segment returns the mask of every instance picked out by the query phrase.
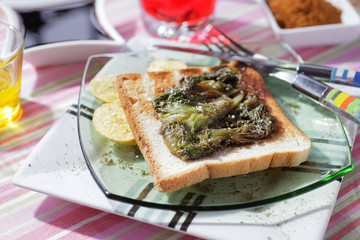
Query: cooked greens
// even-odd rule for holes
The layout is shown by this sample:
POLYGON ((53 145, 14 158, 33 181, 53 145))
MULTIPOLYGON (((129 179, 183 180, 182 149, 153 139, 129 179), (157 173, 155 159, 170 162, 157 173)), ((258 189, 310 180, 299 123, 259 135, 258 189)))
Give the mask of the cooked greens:
POLYGON ((152 102, 155 109, 162 124, 161 131, 164 137, 167 146, 173 154, 185 160, 197 159, 225 146, 230 145, 247 144, 266 137, 270 135, 276 128, 276 119, 269 112, 267 108, 264 104, 260 104, 257 95, 246 91, 246 86, 241 83, 241 76, 235 69, 227 68, 223 68, 215 72, 206 72, 200 75, 190 77, 186 76, 181 80, 179 85, 155 97, 152 102))

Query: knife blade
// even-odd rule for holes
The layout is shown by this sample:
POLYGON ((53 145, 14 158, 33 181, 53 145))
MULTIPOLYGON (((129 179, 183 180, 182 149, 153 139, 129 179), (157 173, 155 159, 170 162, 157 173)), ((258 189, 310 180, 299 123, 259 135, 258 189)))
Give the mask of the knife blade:
POLYGON ((331 109, 340 115, 355 122, 360 125, 360 99, 343 92, 335 88, 333 88, 320 81, 315 80, 312 78, 304 74, 297 74, 288 72, 280 71, 282 72, 270 73, 269 75, 280 79, 289 82, 293 87, 315 99, 327 107, 331 109))
POLYGON ((312 64, 302 63, 298 64, 283 60, 268 58, 259 54, 246 56, 231 55, 223 52, 207 51, 202 50, 198 49, 174 46, 162 45, 154 45, 154 47, 165 49, 180 51, 209 56, 220 58, 220 59, 231 60, 242 62, 254 68, 263 73, 266 73, 274 71, 274 69, 281 69, 290 71, 294 71, 305 74, 309 76, 318 77, 330 82, 333 83, 343 84, 356 87, 360 87, 360 72, 344 69, 325 66, 312 64))

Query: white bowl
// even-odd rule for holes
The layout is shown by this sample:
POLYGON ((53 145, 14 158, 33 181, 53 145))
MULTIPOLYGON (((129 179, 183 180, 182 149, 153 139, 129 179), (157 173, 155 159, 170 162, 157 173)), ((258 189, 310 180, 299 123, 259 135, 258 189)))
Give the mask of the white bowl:
POLYGON ((286 29, 280 28, 267 4, 267 0, 260 0, 263 6, 269 19, 272 28, 277 38, 288 43, 293 47, 315 46, 326 45, 332 45, 349 42, 353 41, 359 37, 360 31, 360 17, 358 13, 348 0, 326 0, 343 11, 342 12, 341 17, 342 23, 336 24, 332 24, 286 29))

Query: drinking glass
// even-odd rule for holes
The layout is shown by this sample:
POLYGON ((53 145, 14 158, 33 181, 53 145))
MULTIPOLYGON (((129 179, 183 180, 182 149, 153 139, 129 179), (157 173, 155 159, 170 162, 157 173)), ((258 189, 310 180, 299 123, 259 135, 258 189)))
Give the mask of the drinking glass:
POLYGON ((22 116, 22 109, 20 105, 20 90, 21 82, 22 60, 24 44, 24 39, 21 32, 13 26, 4 23, 0 23, 0 128, 6 127, 9 123, 17 121, 22 116))
POLYGON ((215 8, 215 0, 141 0, 141 2, 143 13, 143 18, 144 24, 149 33, 156 36, 164 38, 170 38, 191 37, 195 34, 203 29, 211 19, 215 8))

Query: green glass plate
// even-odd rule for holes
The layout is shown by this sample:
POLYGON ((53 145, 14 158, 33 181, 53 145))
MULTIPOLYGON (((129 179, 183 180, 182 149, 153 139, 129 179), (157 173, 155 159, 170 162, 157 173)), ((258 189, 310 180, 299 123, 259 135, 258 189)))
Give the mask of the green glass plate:
MULTIPOLYGON (((312 147, 309 159, 298 167, 287 167, 275 168, 243 175, 218 179, 209 179, 189 187, 170 193, 159 193, 153 185, 153 179, 143 158, 137 146, 127 146, 111 142, 100 136, 94 129, 91 121, 94 110, 103 103, 95 98, 88 90, 88 82, 95 76, 135 72, 145 72, 150 62, 157 59, 172 58, 182 60, 192 66, 218 65, 222 62, 218 59, 204 56, 166 50, 157 50, 147 52, 133 52, 91 56, 88 61, 81 87, 79 99, 78 125, 81 147, 88 166, 94 178, 104 193, 109 199, 118 200, 136 205, 166 209, 187 210, 220 210, 251 207, 274 202, 298 195, 314 189, 351 171, 353 167, 351 152, 343 126, 336 114, 294 89, 287 83, 273 77, 264 76, 269 89, 286 114, 312 140, 312 147)), ((255 45, 254 49, 268 56, 298 61, 299 57, 275 43, 273 47, 267 48, 255 45)))

